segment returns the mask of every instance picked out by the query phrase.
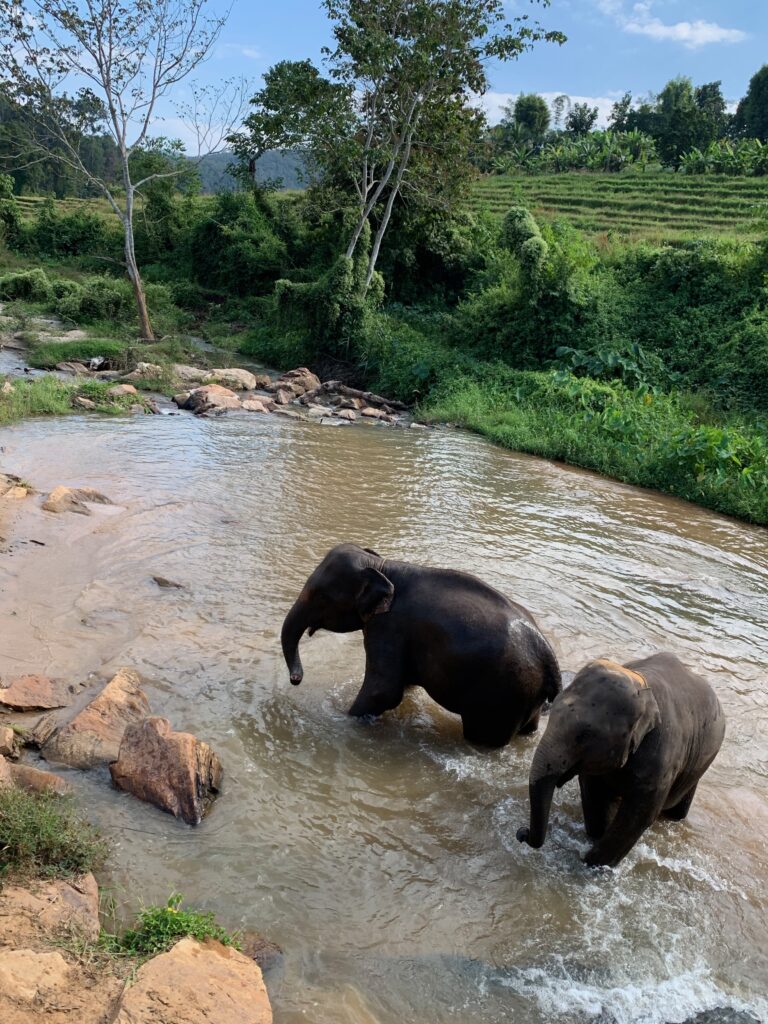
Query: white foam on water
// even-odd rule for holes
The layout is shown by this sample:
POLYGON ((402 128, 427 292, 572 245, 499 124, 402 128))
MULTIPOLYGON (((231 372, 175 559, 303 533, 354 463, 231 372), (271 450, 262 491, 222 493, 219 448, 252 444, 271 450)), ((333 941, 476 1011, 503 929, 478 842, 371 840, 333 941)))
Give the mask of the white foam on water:
POLYGON ((768 1001, 760 998, 749 1004, 722 991, 714 981, 706 967, 698 966, 686 972, 659 979, 649 978, 614 984, 600 984, 571 976, 565 965, 560 964, 551 971, 541 968, 514 969, 502 976, 490 977, 490 982, 510 989, 535 1003, 545 1017, 574 1024, 598 1020, 603 1024, 679 1024, 702 1012, 717 1009, 727 1009, 751 1013, 761 1021, 768 1019, 768 1001))

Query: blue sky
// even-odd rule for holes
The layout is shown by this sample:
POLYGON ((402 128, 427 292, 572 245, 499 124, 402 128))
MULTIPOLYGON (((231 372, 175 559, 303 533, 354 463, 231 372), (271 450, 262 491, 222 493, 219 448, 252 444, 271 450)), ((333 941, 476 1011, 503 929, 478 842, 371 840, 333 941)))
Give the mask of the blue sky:
MULTIPOLYGON (((554 0, 546 10, 525 0, 508 0, 510 15, 529 12, 548 26, 565 32, 569 41, 561 47, 544 44, 513 63, 491 68, 492 89, 484 103, 492 120, 497 119, 501 104, 521 91, 534 91, 552 97, 564 92, 576 99, 589 99, 600 107, 602 121, 614 99, 629 89, 637 97, 660 89, 672 76, 689 75, 696 84, 722 79, 726 99, 735 102, 744 94, 751 75, 768 60, 768 0, 554 0)), ((309 57, 319 63, 321 47, 330 41, 329 23, 316 0, 234 0, 232 11, 215 52, 197 77, 211 81, 242 73, 258 84, 262 73, 277 60, 309 57)), ((211 9, 223 11, 228 4, 223 0, 212 0, 211 9)))

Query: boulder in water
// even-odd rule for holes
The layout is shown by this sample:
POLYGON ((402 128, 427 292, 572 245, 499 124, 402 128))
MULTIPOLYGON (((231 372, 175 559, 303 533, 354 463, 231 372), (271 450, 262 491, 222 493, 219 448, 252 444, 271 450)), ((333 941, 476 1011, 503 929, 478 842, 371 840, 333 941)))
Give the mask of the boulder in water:
POLYGON ((12 680, 6 684, 0 684, 0 711, 27 712, 49 710, 67 706, 72 703, 77 691, 76 687, 62 680, 53 680, 43 675, 27 675, 12 680))
POLYGON ((93 514, 86 504, 112 504, 111 500, 100 492, 90 487, 74 488, 61 485, 50 492, 42 506, 44 510, 56 513, 71 512, 86 515, 93 514))
POLYGON ((141 687, 137 673, 130 668, 122 668, 95 698, 83 709, 62 723, 54 713, 41 720, 34 729, 32 736, 46 760, 82 769, 91 768, 100 763, 114 761, 118 756, 123 735, 127 727, 145 718, 150 713, 149 703, 141 687))
POLYGON ((222 765, 209 745, 199 740, 190 733, 174 732, 166 719, 159 717, 149 717, 128 726, 124 732, 117 761, 109 766, 113 781, 117 787, 176 816, 193 825, 199 824, 219 791, 222 775, 222 765))
POLYGON ((228 387, 233 390, 254 390, 257 386, 257 377, 252 373, 244 369, 232 368, 220 368, 209 371, 203 378, 203 383, 220 383, 228 387))

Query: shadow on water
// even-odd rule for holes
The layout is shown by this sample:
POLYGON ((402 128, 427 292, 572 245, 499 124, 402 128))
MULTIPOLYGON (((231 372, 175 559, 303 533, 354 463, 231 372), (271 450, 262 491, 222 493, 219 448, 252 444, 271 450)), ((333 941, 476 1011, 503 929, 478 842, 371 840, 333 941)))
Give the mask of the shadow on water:
POLYGON ((204 421, 186 417, 30 422, 3 430, 5 467, 46 489, 60 483, 95 486, 118 503, 89 517, 49 517, 27 506, 0 567, 0 676, 35 670, 78 680, 131 663, 144 675, 153 710, 211 742, 226 765, 225 789, 208 819, 195 831, 108 787, 106 777, 70 774, 90 812, 116 840, 109 878, 125 915, 176 890, 232 927, 258 928, 287 951, 281 971, 268 978, 277 1024, 428 1024, 589 1024, 739 1024, 768 1018, 766 936, 768 705, 764 684, 768 637, 768 535, 680 502, 496 448, 462 433, 358 427, 333 430, 269 416, 204 421), (540 852, 517 844, 514 834, 527 815, 527 777, 535 736, 488 754, 464 744, 458 721, 417 692, 377 723, 352 722, 346 715, 364 668, 360 636, 320 634, 302 644, 306 675, 301 688, 290 687, 279 649, 279 624, 305 578, 328 547, 344 538, 391 555, 473 571, 533 610, 567 670, 603 653, 624 660, 670 647, 714 682, 729 718, 727 741, 684 824, 657 824, 616 871, 590 872, 578 859, 586 846, 575 782, 557 794, 549 840, 540 852), (184 590, 160 590, 153 574, 183 583, 184 590))

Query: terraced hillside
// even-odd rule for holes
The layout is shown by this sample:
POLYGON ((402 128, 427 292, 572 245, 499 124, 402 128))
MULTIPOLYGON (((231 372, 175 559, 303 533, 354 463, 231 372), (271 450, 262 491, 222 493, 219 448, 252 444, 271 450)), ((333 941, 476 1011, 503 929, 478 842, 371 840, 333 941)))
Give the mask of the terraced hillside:
POLYGON ((476 210, 486 209, 500 218, 514 205, 523 204, 542 217, 564 219, 586 233, 600 235, 612 233, 637 238, 680 240, 707 235, 731 235, 741 238, 760 235, 759 210, 768 210, 768 178, 729 178, 714 176, 688 176, 663 172, 607 174, 573 172, 560 174, 520 176, 486 176, 474 185, 472 203, 476 210))

